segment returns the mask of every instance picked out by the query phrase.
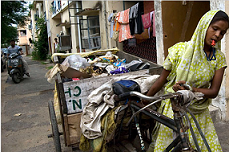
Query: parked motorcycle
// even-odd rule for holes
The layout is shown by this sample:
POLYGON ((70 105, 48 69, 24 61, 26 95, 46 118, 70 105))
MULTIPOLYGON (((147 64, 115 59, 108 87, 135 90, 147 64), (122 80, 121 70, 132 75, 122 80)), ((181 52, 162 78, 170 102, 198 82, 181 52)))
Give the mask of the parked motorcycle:
POLYGON ((13 82, 16 83, 20 83, 23 78, 24 74, 25 74, 25 70, 24 69, 22 60, 20 56, 20 54, 14 53, 10 54, 9 57, 7 67, 9 76, 12 77, 13 82))

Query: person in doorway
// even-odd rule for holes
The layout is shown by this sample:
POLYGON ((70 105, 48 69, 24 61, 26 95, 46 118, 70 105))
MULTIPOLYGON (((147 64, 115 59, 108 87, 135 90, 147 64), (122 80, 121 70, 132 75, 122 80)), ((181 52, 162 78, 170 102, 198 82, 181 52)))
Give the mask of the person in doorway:
POLYGON ((8 52, 7 56, 8 58, 10 54, 15 53, 20 54, 19 58, 20 56, 21 58, 23 63, 24 71, 25 69, 25 73, 29 78, 30 76, 30 75, 28 71, 29 67, 28 69, 28 65, 24 58, 21 56, 23 53, 22 48, 16 45, 15 44, 15 40, 11 40, 10 43, 11 46, 8 47, 8 52))
MULTIPOLYGON (((211 98, 214 98, 218 95, 226 66, 227 68, 225 55, 221 52, 220 43, 229 26, 229 22, 228 15, 224 12, 220 10, 213 10, 207 12, 200 20, 190 41, 178 43, 168 49, 168 54, 169 53, 163 64, 163 70, 158 80, 151 87, 147 94, 149 96, 154 96, 165 84, 165 93, 171 92, 175 92, 179 90, 191 90, 194 92, 201 92, 205 95, 203 100, 194 102, 189 108, 194 114, 198 121, 212 151, 216 152, 222 151, 208 108, 211 103, 211 98), (180 84, 188 84, 190 88, 185 88, 180 84)), ((154 139, 150 145, 148 151, 149 152, 153 151, 158 152, 164 151, 167 146, 173 141, 173 131, 164 125, 157 124, 155 128, 156 131, 153 133, 154 139)), ((173 113, 170 100, 163 100, 158 110, 158 111, 171 118, 173 118, 173 113)), ((208 151, 198 131, 195 125, 192 125, 202 152, 208 151)), ((189 133, 189 137, 192 147, 196 148, 190 132, 189 133)), ((190 115, 189 117, 191 124, 195 124, 190 115)))
POLYGON ((58 53, 59 49, 59 43, 56 37, 54 40, 54 53, 58 53))

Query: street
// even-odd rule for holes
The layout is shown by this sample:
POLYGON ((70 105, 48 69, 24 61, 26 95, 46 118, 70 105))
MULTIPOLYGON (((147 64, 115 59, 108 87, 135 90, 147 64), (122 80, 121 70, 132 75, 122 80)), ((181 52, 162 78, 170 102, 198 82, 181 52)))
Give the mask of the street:
MULTIPOLYGON (((45 77, 45 73, 49 70, 45 67, 49 66, 40 63, 40 62, 31 60, 31 57, 24 57, 27 61, 29 66, 30 78, 24 75, 24 80, 18 84, 14 84, 11 78, 6 82, 8 76, 6 68, 1 74, 1 142, 2 140, 1 147, 2 152, 51 152, 55 151, 54 146, 53 139, 46 136, 51 133, 51 128, 49 119, 48 104, 48 100, 53 100, 53 96, 54 84, 48 83, 45 77)), ((69 148, 62 148, 63 151, 69 151, 69 148)), ((63 140, 63 138, 60 139, 63 140)), ((64 145, 61 146, 64 147, 64 145)))
MULTIPOLYGON (((53 100, 53 96, 54 84, 48 83, 45 77, 45 73, 48 71, 47 67, 53 64, 44 65, 39 62, 31 60, 31 57, 23 57, 27 60, 29 67, 30 71, 30 78, 24 76, 25 79, 19 84, 14 84, 11 78, 6 82, 8 75, 6 69, 1 74, 1 142, 1 148, 2 152, 55 152, 54 145, 52 138, 48 138, 47 135, 51 134, 51 128, 49 119, 48 104, 48 100, 53 100)), ((229 134, 228 130, 229 126, 229 122, 216 122, 215 125, 223 150, 225 152, 229 151, 229 134)), ((70 152, 72 151, 70 147, 65 147, 64 145, 63 136, 61 136, 62 151, 66 152, 70 152)))

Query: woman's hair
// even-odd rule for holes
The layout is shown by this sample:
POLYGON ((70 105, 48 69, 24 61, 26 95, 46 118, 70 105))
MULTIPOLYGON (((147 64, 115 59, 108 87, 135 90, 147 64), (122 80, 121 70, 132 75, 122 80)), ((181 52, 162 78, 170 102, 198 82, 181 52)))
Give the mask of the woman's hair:
POLYGON ((227 22, 229 26, 229 18, 227 14, 223 11, 222 12, 221 10, 217 12, 213 18, 210 24, 210 25, 218 21, 221 21, 222 20, 227 22))

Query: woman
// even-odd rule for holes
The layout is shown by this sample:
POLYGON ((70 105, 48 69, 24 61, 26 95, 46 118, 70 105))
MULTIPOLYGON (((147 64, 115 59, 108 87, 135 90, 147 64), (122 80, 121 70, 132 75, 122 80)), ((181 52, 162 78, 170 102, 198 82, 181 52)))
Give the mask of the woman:
POLYGON ((58 38, 54 38, 54 53, 58 53, 59 49, 59 43, 57 39, 58 38))
MULTIPOLYGON (((152 96, 160 90, 166 82, 165 93, 186 89, 190 89, 194 92, 202 92, 205 98, 203 100, 196 102, 189 107, 190 109, 195 115, 212 151, 222 151, 208 108, 211 102, 211 98, 215 98, 218 94, 221 84, 226 66, 226 60, 224 54, 220 50, 220 42, 229 27, 229 22, 227 14, 222 11, 209 11, 201 18, 193 35, 190 41, 176 44, 169 49, 169 53, 163 65, 163 71, 158 80, 153 85, 148 92, 147 95, 152 96), (190 87, 185 89, 181 84, 187 83, 190 87), (214 41, 216 44, 214 47, 211 45, 214 41)), ((173 141, 173 131, 163 125, 158 125, 157 131, 154 132, 156 136, 156 141, 153 141, 148 151, 156 151, 161 152, 173 141)), ((173 118, 173 112, 171 108, 170 100, 164 100, 161 104, 159 111, 171 118, 173 118)), ((195 125, 192 126, 196 134, 199 146, 200 144, 201 151, 207 151, 207 150, 195 125)), ((189 131, 189 138, 193 148, 195 145, 189 131)), ((190 117, 191 123, 194 124, 194 120, 190 117)))

